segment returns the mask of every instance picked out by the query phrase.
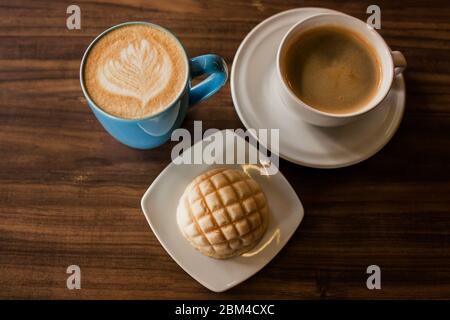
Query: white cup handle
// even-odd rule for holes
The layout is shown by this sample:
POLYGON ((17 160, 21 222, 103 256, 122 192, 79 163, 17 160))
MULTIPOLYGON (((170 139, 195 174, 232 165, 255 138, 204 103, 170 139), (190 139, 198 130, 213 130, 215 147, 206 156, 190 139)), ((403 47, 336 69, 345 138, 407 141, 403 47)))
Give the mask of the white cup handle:
POLYGON ((406 60, 403 54, 399 51, 393 51, 391 52, 393 60, 395 76, 401 74, 404 70, 406 68, 407 64, 406 60))

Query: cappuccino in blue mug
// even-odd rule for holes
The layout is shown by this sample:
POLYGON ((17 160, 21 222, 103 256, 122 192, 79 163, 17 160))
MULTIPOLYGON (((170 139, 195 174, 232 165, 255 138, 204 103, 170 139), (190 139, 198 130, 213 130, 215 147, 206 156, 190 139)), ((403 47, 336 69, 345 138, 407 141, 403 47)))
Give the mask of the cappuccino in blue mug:
POLYGON ((213 54, 204 55, 189 59, 182 45, 171 32, 155 24, 144 22, 129 22, 112 27, 101 34, 89 45, 82 59, 80 70, 80 81, 82 90, 90 108, 106 130, 119 141, 133 148, 146 149, 157 147, 169 139, 173 130, 179 127, 184 119, 188 108, 213 95, 224 85, 228 77, 227 66, 222 58, 213 54), (196 86, 191 87, 191 79, 204 74, 210 75, 196 86))

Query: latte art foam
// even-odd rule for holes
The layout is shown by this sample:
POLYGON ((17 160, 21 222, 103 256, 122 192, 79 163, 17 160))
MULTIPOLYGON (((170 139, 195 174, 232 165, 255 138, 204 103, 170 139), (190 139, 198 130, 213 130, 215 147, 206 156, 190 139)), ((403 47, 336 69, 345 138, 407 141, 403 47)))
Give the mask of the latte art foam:
POLYGON ((87 58, 84 72, 85 84, 88 92, 93 101, 106 112, 119 117, 131 119, 147 117, 164 109, 174 100, 182 89, 185 82, 186 70, 184 53, 174 38, 170 34, 144 24, 137 24, 121 27, 108 33, 99 40, 91 50, 87 58))
POLYGON ((98 76, 100 83, 104 89, 112 93, 125 96, 134 97, 141 101, 141 106, 145 107, 151 98, 152 98, 162 91, 168 84, 172 70, 172 64, 164 49, 156 44, 150 44, 147 40, 143 39, 139 45, 133 44, 129 44, 127 48, 122 50, 120 56, 120 60, 108 60, 103 66, 98 69, 98 76))

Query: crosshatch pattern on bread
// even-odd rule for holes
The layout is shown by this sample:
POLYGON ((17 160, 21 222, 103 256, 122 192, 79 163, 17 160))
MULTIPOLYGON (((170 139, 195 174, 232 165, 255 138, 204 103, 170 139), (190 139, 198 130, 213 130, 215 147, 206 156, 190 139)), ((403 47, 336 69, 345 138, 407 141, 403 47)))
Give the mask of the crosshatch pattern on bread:
POLYGON ((249 250, 257 244, 267 229, 269 217, 269 211, 265 195, 255 180, 242 171, 228 168, 217 168, 204 173, 192 181, 185 191, 180 200, 177 211, 177 221, 180 229, 186 239, 198 250, 208 256, 216 258, 227 258, 241 254, 249 250))

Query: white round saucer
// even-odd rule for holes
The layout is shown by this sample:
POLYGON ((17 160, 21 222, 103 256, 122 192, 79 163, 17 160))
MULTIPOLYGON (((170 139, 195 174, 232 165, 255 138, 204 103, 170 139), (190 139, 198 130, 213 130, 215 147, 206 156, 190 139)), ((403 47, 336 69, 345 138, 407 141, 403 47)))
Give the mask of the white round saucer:
POLYGON ((274 85, 276 78, 276 53, 283 36, 294 23, 319 13, 336 11, 319 8, 301 8, 282 12, 267 19, 255 27, 246 37, 241 44, 234 59, 231 74, 231 89, 233 102, 239 117, 246 128, 260 129, 265 128, 280 129, 280 135, 279 156, 287 160, 305 166, 319 168, 335 168, 349 166, 369 158, 381 149, 394 136, 403 116, 405 101, 405 88, 402 74, 396 77, 390 92, 380 106, 368 113, 360 120, 341 127, 318 127, 304 122, 297 113, 291 111, 283 105, 274 85))

